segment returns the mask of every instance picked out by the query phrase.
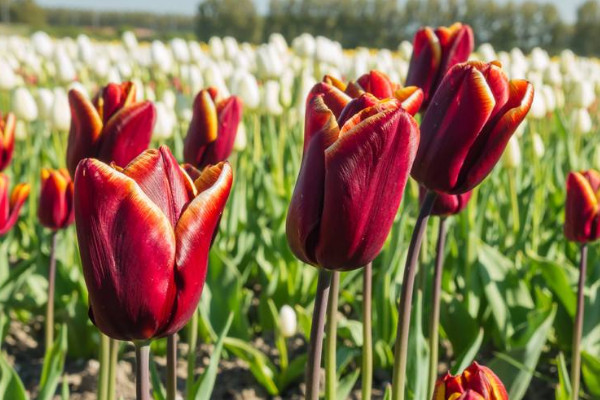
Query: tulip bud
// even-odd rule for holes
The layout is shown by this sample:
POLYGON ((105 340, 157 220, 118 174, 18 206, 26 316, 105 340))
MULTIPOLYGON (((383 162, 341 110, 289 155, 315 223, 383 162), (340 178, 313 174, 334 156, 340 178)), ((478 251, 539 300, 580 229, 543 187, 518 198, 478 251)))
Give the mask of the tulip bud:
POLYGON ((400 204, 409 172, 419 141, 418 126, 410 114, 402 109, 400 102, 395 99, 379 100, 368 94, 353 100, 338 89, 325 83, 318 83, 308 95, 304 137, 304 152, 298 179, 293 193, 286 224, 288 242, 295 255, 306 263, 333 270, 349 270, 358 268, 373 260, 380 251, 387 237, 400 204))
POLYGON ((32 122, 38 118, 38 110, 37 105, 30 91, 27 88, 21 87, 14 92, 13 103, 13 109, 18 119, 27 122, 32 122))
POLYGON ((453 376, 448 373, 436 383, 432 400, 508 400, 508 395, 504 386, 500 380, 490 369, 475 362, 472 363, 461 375, 453 376))
POLYGON ((260 105, 260 95, 258 86, 255 76, 245 71, 239 71, 233 77, 234 85, 233 83, 232 93, 239 96, 242 100, 245 107, 252 110, 257 109, 260 105))
POLYGON ((234 96, 218 101, 216 89, 210 88, 199 92, 195 99, 193 109, 193 116, 184 143, 184 161, 201 169, 210 164, 214 164, 227 159, 231 153, 242 114, 242 102, 238 97, 234 96))
POLYGON ((3 116, 0 113, 0 172, 7 168, 13 158, 15 134, 16 120, 14 114, 9 113, 3 116))
POLYGON ((13 89, 18 83, 18 79, 12 67, 5 61, 0 59, 0 89, 8 91, 13 89))
POLYGON ((536 132, 534 132, 532 137, 534 154, 539 158, 542 158, 545 152, 545 148, 543 140, 540 135, 536 132))
POLYGON ((503 163, 505 167, 511 169, 515 169, 519 167, 521 163, 521 153, 518 139, 516 136, 512 136, 509 140, 506 148, 503 155, 503 163))
POLYGON ((169 149, 163 146, 158 150, 146 150, 124 168, 115 169, 95 159, 84 159, 77 168, 74 199, 77 234, 84 277, 89 294, 90 319, 107 336, 120 340, 148 340, 173 334, 180 330, 188 321, 197 308, 205 281, 209 249, 231 189, 232 181, 232 169, 227 162, 205 168, 194 182, 177 163, 169 149))
POLYGON ((39 117, 44 120, 52 120, 52 113, 54 102, 54 98, 53 91, 49 89, 45 88, 39 88, 37 92, 37 103, 38 107, 39 117))
POLYGON ((413 42, 414 52, 413 50, 406 82, 406 86, 416 86, 422 89, 424 93, 424 101, 423 108, 427 107, 447 71, 456 64, 466 61, 473 50, 474 44, 473 32, 469 26, 456 23, 449 27, 440 27, 434 30, 428 27, 422 28, 415 34, 413 42))
POLYGON ((279 82, 270 80, 264 84, 263 101, 262 103, 264 108, 265 112, 272 115, 279 115, 283 113, 283 108, 280 103, 279 96, 280 98, 280 86, 279 82))
POLYGON ((592 129, 593 125, 591 117, 587 109, 580 108, 573 111, 571 122, 572 127, 573 131, 576 135, 583 135, 589 133, 592 129))
POLYGON ((52 109, 52 118, 51 120, 53 129, 62 132, 68 132, 70 128, 71 122, 71 117, 69 105, 69 101, 67 93, 61 88, 55 88, 53 96, 54 99, 52 109))
POLYGON ((43 169, 41 175, 41 188, 38 211, 38 219, 43 226, 52 230, 57 230, 65 228, 74 221, 73 196, 73 184, 67 170, 63 169, 57 170, 43 169))
POLYGON ((131 51, 132 50, 136 49, 138 46, 138 42, 135 33, 131 31, 124 31, 122 35, 122 40, 125 47, 126 48, 131 51))
POLYGON ((421 124, 421 141, 411 173, 414 178, 430 190, 454 194, 464 193, 474 188, 489 174, 503 153, 508 141, 531 107, 533 96, 533 86, 526 81, 520 80, 509 81, 497 63, 485 63, 473 61, 454 66, 444 78, 432 100, 437 106, 426 111, 421 124))
POLYGON ((153 133, 153 137, 160 139, 167 139, 173 136, 176 123, 176 118, 172 110, 165 103, 161 102, 155 103, 156 113, 156 122, 154 126, 153 133))
POLYGON ((314 37, 308 33, 303 33, 294 39, 292 43, 292 47, 298 56, 304 58, 310 58, 314 56, 316 49, 316 45, 314 37))
POLYGON ((600 188, 600 173, 594 170, 590 170, 579 172, 572 172, 568 175, 566 187, 565 223, 564 230, 567 240, 583 243, 597 240, 600 236, 600 210, 598 198, 598 191, 600 188))
POLYGON ((283 305, 280 310, 279 317, 279 326, 283 337, 291 337, 295 335, 297 327, 297 321, 296 314, 293 308, 288 305, 283 305))
POLYGON ((16 185, 9 197, 9 185, 10 181, 8 176, 0 172, 0 236, 5 235, 15 224, 17 220, 19 212, 28 196, 30 191, 30 185, 23 183, 16 185))
POLYGON ((541 119, 545 118, 547 113, 546 104, 543 92, 540 91, 535 93, 531 106, 530 117, 536 119, 541 119))
POLYGON ((235 138, 234 145, 233 147, 235 151, 240 151, 244 150, 247 146, 247 137, 245 124, 242 122, 240 122, 235 138))

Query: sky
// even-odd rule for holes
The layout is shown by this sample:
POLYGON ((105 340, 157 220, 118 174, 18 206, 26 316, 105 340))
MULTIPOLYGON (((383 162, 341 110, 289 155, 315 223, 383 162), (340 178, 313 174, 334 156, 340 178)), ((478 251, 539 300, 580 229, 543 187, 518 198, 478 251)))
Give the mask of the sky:
MULTIPOLYGON (((58 7, 119 11, 148 11, 160 13, 195 14, 199 0, 100 0, 37 0, 37 3, 43 6, 58 7)), ((576 15, 576 9, 585 0, 538 0, 541 2, 547 2, 555 4, 567 22, 574 22, 576 15)), ((259 8, 264 10, 267 6, 268 0, 256 0, 259 8)), ((513 1, 520 2, 525 0, 515 0, 513 1)))

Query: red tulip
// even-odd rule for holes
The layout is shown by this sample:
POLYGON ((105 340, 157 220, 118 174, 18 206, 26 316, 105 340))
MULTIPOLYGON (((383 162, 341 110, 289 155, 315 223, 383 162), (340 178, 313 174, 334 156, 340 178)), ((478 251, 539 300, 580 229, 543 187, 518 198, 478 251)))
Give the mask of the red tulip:
POLYGON ((14 134, 16 122, 15 116, 11 113, 7 113, 7 114, 3 116, 0 113, 0 172, 7 168, 10 163, 12 159, 14 148, 14 134))
POLYGON ((600 173, 594 170, 569 173, 567 180, 567 189, 564 231, 567 239, 573 241, 584 243, 597 240, 600 236, 600 207, 598 198, 600 187, 600 173))
POLYGON ((73 175, 80 160, 92 157, 108 163, 113 161, 119 166, 125 166, 134 158, 147 148, 150 142, 155 118, 155 110, 153 105, 150 101, 135 102, 135 86, 130 81, 120 84, 112 83, 103 88, 91 102, 80 92, 74 89, 69 92, 69 100, 72 118, 67 150, 67 164, 69 172, 73 175))
POLYGON ((430 190, 454 194, 464 193, 474 188, 489 174, 501 156, 511 136, 529 111, 533 97, 533 86, 525 80, 508 80, 498 62, 486 63, 474 61, 454 66, 445 77, 432 100, 437 106, 429 108, 423 117, 421 125, 421 142, 411 173, 414 178, 430 190))
POLYGON ((508 395, 504 386, 497 376, 488 368, 477 363, 473 362, 461 375, 455 376, 448 374, 437 382, 435 388, 432 400, 508 400, 508 395))
POLYGON ((8 176, 0 172, 0 236, 5 235, 13 227, 17 220, 20 210, 28 196, 30 191, 30 185, 23 183, 16 185, 9 197, 9 191, 8 191, 10 180, 8 176))
POLYGON ((193 109, 193 115, 184 144, 184 161, 200 168, 226 160, 231 154, 242 113, 242 102, 238 97, 234 96, 218 101, 217 92, 213 87, 199 92, 195 99, 193 109))
POLYGON ((47 228, 54 230, 62 229, 70 225, 74 220, 73 195, 74 190, 73 183, 67 169, 52 170, 48 169, 43 169, 41 175, 41 190, 38 211, 38 218, 41 224, 47 228))
MULTIPOLYGON (((464 209, 465 209, 472 195, 472 190, 465 193, 456 195, 437 192, 436 196, 430 215, 445 217, 458 214, 464 209)), ((424 201, 426 193, 426 189, 421 185, 419 188, 419 199, 421 204, 424 201)))
POLYGON ((403 110, 399 101, 395 99, 379 100, 367 93, 352 101, 338 89, 325 83, 317 83, 308 97, 305 123, 304 150, 303 159, 287 217, 287 236, 291 249, 297 257, 305 262, 319 267, 336 270, 348 270, 360 267, 373 260, 381 249, 388 234, 401 201, 409 171, 417 149, 419 138, 418 126, 410 114, 403 110))
POLYGON ((212 237, 229 195, 232 182, 232 170, 227 162, 205 168, 200 177, 193 182, 177 163, 168 148, 162 146, 159 150, 146 150, 123 169, 116 169, 95 159, 85 159, 78 165, 75 181, 75 211, 77 232, 84 275, 89 293, 91 319, 102 332, 113 338, 123 340, 144 340, 173 334, 183 327, 196 309, 205 281, 209 249, 212 237))
POLYGON ((421 28, 415 35, 413 41, 413 52, 410 62, 406 81, 406 85, 420 87, 424 92, 424 109, 428 106, 440 83, 449 69, 456 64, 466 62, 474 48, 474 41, 472 29, 467 25, 456 23, 449 27, 439 27, 434 30, 429 27, 421 28))

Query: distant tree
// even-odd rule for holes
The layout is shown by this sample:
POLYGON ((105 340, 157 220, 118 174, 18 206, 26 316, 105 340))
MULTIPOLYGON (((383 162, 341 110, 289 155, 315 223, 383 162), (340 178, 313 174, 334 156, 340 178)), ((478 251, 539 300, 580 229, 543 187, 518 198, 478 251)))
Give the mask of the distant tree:
POLYGON ((597 0, 588 0, 579 7, 577 11, 577 18, 574 29, 571 45, 573 50, 579 54, 584 55, 600 55, 600 43, 597 39, 600 33, 600 6, 597 0))
POLYGON ((252 0, 203 0, 198 7, 198 13, 196 19, 196 35, 202 40, 208 40, 212 35, 221 36, 232 36, 239 40, 251 42, 255 42, 260 39, 262 27, 261 24, 261 19, 252 0))
POLYGON ((42 26, 45 24, 46 20, 45 10, 36 4, 35 0, 15 0, 10 5, 10 20, 13 22, 27 24, 36 27, 42 26))

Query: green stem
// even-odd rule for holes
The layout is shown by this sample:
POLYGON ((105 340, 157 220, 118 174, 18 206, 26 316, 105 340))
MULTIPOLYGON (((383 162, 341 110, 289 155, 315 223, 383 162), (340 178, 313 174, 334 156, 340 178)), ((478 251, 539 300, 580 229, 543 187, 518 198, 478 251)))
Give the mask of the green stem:
POLYGON ((367 400, 371 399, 373 372, 372 325, 372 263, 368 263, 363 270, 363 336, 362 359, 362 399, 367 400))
POLYGON ((194 378, 196 361, 196 353, 198 334, 198 310, 195 310, 192 316, 191 320, 188 325, 188 343, 187 366, 186 391, 187 399, 191 399, 194 382, 194 378))
POLYGON ((429 344, 430 352, 428 398, 432 397, 435 384, 437 380, 438 363, 439 329, 440 304, 444 254, 445 242, 447 227, 447 222, 446 218, 442 217, 439 222, 435 264, 432 295, 432 308, 430 318, 430 327, 429 344))
POLYGON ((107 400, 116 400, 116 378, 118 363, 118 358, 119 348, 120 344, 119 341, 111 338, 110 341, 110 353, 109 357, 110 363, 108 377, 107 400))
POLYGON ((177 391, 177 333, 167 336, 167 400, 175 400, 177 391))
POLYGON ((57 231, 53 231, 51 235, 50 261, 48 275, 48 295, 46 311, 45 328, 45 351, 48 352, 52 347, 54 335, 54 304, 55 290, 56 268, 56 257, 57 231))
POLYGON ((109 369, 110 365, 109 359, 110 347, 110 338, 102 333, 99 333, 100 337, 100 355, 99 359, 100 365, 98 385, 98 400, 108 400, 107 394, 108 384, 109 369))
POLYGON ((520 219, 518 199, 516 180, 516 170, 509 170, 509 184, 510 188, 511 202, 513 221, 513 231, 516 237, 519 233, 520 229, 520 219))
POLYGON ((408 347, 408 342, 410 329, 412 296, 414 289, 414 285, 421 243, 426 229, 426 224, 436 197, 435 192, 429 191, 425 198, 415 225, 408 251, 404 273, 401 295, 398 311, 398 322, 395 349, 394 365, 392 379, 392 400, 404 400, 405 394, 408 347))
POLYGON ((324 329, 327 304, 331 282, 332 272, 321 268, 319 272, 313 315, 310 338, 308 360, 306 378, 306 400, 319 400, 319 382, 324 329))
POLYGON ((339 287, 340 275, 339 271, 333 271, 328 304, 327 309, 327 315, 325 357, 325 398, 328 400, 336 400, 337 382, 336 347, 337 331, 337 317, 336 317, 338 306, 339 287))
POLYGON ((587 244, 582 244, 581 246, 578 291, 577 307, 574 326, 573 336, 572 355, 571 376, 572 398, 574 400, 579 399, 580 377, 581 355, 581 344, 584 316, 584 294, 585 282, 587 271, 587 244))
POLYGON ((141 343, 135 343, 136 353, 136 400, 151 400, 150 393, 149 364, 150 342, 143 342, 141 343))

